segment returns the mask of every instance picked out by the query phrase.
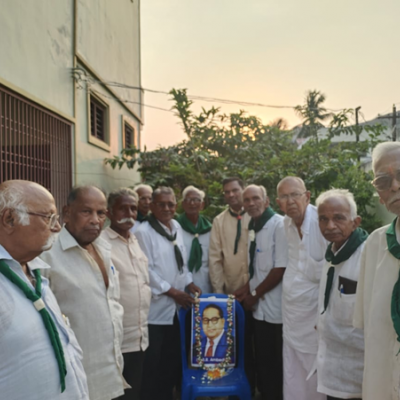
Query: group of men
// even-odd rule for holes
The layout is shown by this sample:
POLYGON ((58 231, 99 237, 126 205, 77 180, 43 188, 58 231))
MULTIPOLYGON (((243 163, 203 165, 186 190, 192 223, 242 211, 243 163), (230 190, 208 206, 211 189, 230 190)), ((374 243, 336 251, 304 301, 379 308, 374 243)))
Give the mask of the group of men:
MULTIPOLYGON (((369 236, 361 227, 354 196, 347 190, 333 189, 321 194, 316 200, 316 206, 310 205, 310 193, 299 177, 285 177, 277 186, 277 203, 285 217, 271 209, 266 188, 252 184, 245 187, 241 179, 234 177, 223 180, 223 194, 228 207, 210 223, 203 215, 205 192, 190 185, 182 193, 182 214, 176 217, 177 201, 172 188, 140 185, 134 189, 123 188, 106 195, 95 186, 81 186, 72 190, 62 211, 62 228, 52 195, 40 185, 25 181, 7 181, 0 184, 0 397, 8 400, 31 399, 110 400, 114 399, 171 400, 180 382, 180 341, 178 309, 192 307, 195 293, 232 293, 245 309, 245 369, 253 392, 257 388, 263 399, 307 400, 338 399, 391 400, 400 398, 400 227, 397 217, 391 225, 378 229, 369 236)), ((400 143, 389 142, 378 145, 372 155, 373 183, 381 201, 395 216, 400 216, 400 143)), ((224 317, 218 307, 210 307, 203 312, 204 357, 219 357, 217 346, 224 334, 224 317)))

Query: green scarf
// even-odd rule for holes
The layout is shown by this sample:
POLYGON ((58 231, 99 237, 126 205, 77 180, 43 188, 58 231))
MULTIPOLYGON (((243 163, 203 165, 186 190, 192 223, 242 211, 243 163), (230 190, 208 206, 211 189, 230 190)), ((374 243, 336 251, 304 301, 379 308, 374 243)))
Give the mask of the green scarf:
POLYGON ((147 216, 143 215, 138 209, 137 216, 137 221, 141 223, 142 222, 146 220, 147 216))
POLYGON ((245 211, 241 211, 240 213, 237 213, 233 211, 229 208, 228 210, 231 216, 235 217, 237 220, 237 229, 235 241, 234 246, 234 254, 237 254, 238 246, 239 241, 241 236, 241 223, 242 215, 246 214, 245 213, 245 211))
POLYGON ((250 261, 249 269, 250 279, 254 276, 254 261, 256 249, 256 233, 258 233, 275 213, 271 207, 267 207, 260 217, 255 221, 252 217, 248 225, 249 232, 249 236, 251 231, 254 231, 254 238, 249 238, 251 239, 249 251, 250 261))
POLYGON ((185 231, 193 235, 194 235, 191 246, 189 259, 188 264, 189 270, 190 272, 194 271, 197 272, 201 268, 202 262, 202 248, 199 241, 198 236, 207 233, 211 230, 212 224, 203 216, 199 214, 198 222, 196 226, 188 219, 185 213, 183 213, 176 218, 177 220, 185 231))
POLYGON ((348 240, 342 249, 335 256, 332 250, 333 243, 330 243, 326 251, 325 258, 327 261, 331 263, 331 267, 328 269, 326 285, 324 297, 324 310, 322 314, 325 312, 328 306, 331 291, 334 277, 334 266, 340 264, 345 261, 348 260, 357 249, 368 237, 368 233, 364 230, 360 228, 353 231, 348 240))
POLYGON ((67 373, 63 349, 56 326, 51 316, 47 310, 41 298, 41 275, 39 270, 33 270, 36 280, 36 285, 35 292, 32 291, 28 284, 21 279, 3 260, 0 260, 0 272, 21 290, 28 299, 31 300, 35 307, 41 315, 44 324, 49 336, 57 361, 59 370, 61 386, 61 392, 65 392, 65 377, 67 373))
POLYGON ((179 272, 182 273, 183 271, 183 267, 184 263, 183 259, 182 254, 178 246, 176 241, 177 233, 174 234, 176 235, 169 235, 161 225, 154 215, 150 213, 147 217, 147 220, 153 229, 159 234, 164 237, 169 241, 173 243, 174 247, 175 258, 176 260, 179 272))
MULTIPOLYGON (((397 336, 397 341, 400 341, 400 271, 399 273, 399 277, 394 286, 392 294, 391 305, 391 315, 393 323, 397 336)), ((397 217, 389 227, 386 232, 386 236, 388 248, 389 251, 395 258, 400 260, 400 245, 397 241, 395 227, 397 221, 397 217)))

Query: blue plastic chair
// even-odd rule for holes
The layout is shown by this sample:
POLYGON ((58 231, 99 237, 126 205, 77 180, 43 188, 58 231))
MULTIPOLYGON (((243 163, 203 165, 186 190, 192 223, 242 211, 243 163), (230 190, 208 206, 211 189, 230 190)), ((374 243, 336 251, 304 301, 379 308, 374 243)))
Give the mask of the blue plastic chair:
MULTIPOLYGON (((181 341, 182 365, 183 370, 181 395, 183 400, 194 400, 198 397, 205 396, 237 396, 242 400, 251 400, 251 389, 244 370, 244 312, 239 302, 235 299, 236 335, 236 366, 230 374, 224 377, 208 383, 202 383, 201 379, 205 371, 202 369, 188 369, 188 357, 186 351, 186 338, 185 323, 188 310, 181 308, 179 314, 181 341)), ((222 294, 206 294, 199 297, 204 298, 227 298, 227 296, 222 294)))

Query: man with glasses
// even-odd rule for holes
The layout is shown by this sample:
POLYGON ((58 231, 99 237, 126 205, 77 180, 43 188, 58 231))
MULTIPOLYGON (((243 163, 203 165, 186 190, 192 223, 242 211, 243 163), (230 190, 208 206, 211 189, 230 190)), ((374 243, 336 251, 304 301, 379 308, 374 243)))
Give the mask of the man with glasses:
POLYGON ((117 398, 124 394, 124 387, 128 387, 122 375, 123 363, 121 349, 123 330, 122 323, 123 309, 119 302, 119 288, 118 273, 111 261, 111 247, 106 241, 99 237, 106 218, 107 202, 104 193, 98 188, 91 186, 82 186, 73 189, 69 195, 63 213, 65 225, 52 249, 42 254, 41 258, 52 267, 46 274, 63 313, 68 316, 71 325, 83 350, 83 363, 88 380, 90 399, 108 400, 117 398))
POLYGON ((135 233, 138 229, 140 225, 145 219, 149 213, 153 190, 150 185, 143 184, 139 184, 132 189, 138 194, 137 216, 135 218, 135 223, 131 229, 131 233, 135 233))
POLYGON ((42 277, 41 272, 51 267, 38 258, 42 251, 50 249, 60 229, 56 207, 53 196, 43 187, 36 183, 19 180, 5 181, 0 186, 0 395, 1 399, 60 400, 89 400, 86 378, 82 364, 82 352, 72 331, 67 325, 46 278, 42 277))
POLYGON ((399 274, 400 246, 400 225, 399 221, 400 211, 400 142, 385 142, 377 145, 372 154, 372 169, 375 177, 372 183, 377 191, 381 203, 385 205, 388 210, 397 216, 392 223, 376 230, 367 239, 362 255, 360 277, 358 282, 356 304, 353 325, 364 330, 365 346, 364 371, 362 393, 362 400, 391 400, 400 398, 400 278, 399 274))
POLYGON ((183 240, 185 245, 188 269, 192 274, 194 283, 201 289, 203 293, 212 293, 212 289, 210 281, 208 263, 209 249, 210 233, 212 225, 200 212, 204 207, 204 201, 205 193, 193 186, 187 186, 182 193, 182 206, 184 213, 178 216, 177 220, 180 224, 182 228, 183 240))
POLYGON ((277 187, 277 203, 285 214, 284 223, 288 246, 288 264, 283 279, 282 294, 283 346, 284 386, 284 400, 321 400, 327 397, 317 392, 317 378, 315 374, 307 379, 316 357, 318 345, 318 339, 315 325, 318 313, 318 300, 319 286, 325 253, 328 243, 321 234, 318 222, 318 215, 316 207, 310 204, 310 194, 301 178, 289 176, 280 181, 277 187))
POLYGON ((141 395, 141 400, 172 400, 174 386, 178 384, 180 375, 180 339, 179 324, 177 316, 177 306, 188 308, 194 303, 193 297, 184 290, 193 294, 197 292, 201 295, 201 290, 193 282, 192 274, 188 270, 186 262, 186 252, 182 236, 182 229, 177 221, 173 219, 176 209, 176 200, 173 190, 168 187, 160 187, 153 192, 150 207, 151 213, 143 223, 135 234, 141 247, 148 259, 149 266, 150 284, 152 295, 148 320, 149 336, 149 346, 146 351, 143 372, 143 377, 141 395))

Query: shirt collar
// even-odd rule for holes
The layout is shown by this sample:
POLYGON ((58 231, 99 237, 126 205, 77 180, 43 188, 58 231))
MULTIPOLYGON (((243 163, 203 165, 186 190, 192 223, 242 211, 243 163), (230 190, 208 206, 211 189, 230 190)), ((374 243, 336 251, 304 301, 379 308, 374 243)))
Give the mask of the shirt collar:
MULTIPOLYGON (((224 329, 223 329, 219 336, 214 339, 213 340, 213 344, 215 347, 216 348, 224 333, 224 329)), ((207 342, 210 346, 210 338, 207 337, 207 342)))
POLYGON ((132 240, 132 234, 131 232, 128 239, 126 239, 119 234, 110 227, 108 227, 104 229, 104 233, 107 235, 110 240, 113 240, 118 239, 124 241, 125 243, 127 242, 131 242, 132 240))
MULTIPOLYGON (((72 248, 77 247, 82 249, 82 248, 78 243, 74 237, 69 233, 65 226, 64 226, 59 234, 58 240, 60 241, 60 244, 63 251, 65 251, 72 248)), ((111 249, 111 245, 104 240, 99 236, 93 243, 97 246, 105 248, 109 251, 111 249)))
MULTIPOLYGON (((309 203, 306 208, 305 214, 303 222, 301 226, 301 231, 304 233, 309 233, 310 224, 311 220, 311 211, 312 207, 309 203)), ((287 217, 289 220, 289 225, 292 226, 297 229, 297 228, 292 218, 291 218, 287 216, 287 217)))

